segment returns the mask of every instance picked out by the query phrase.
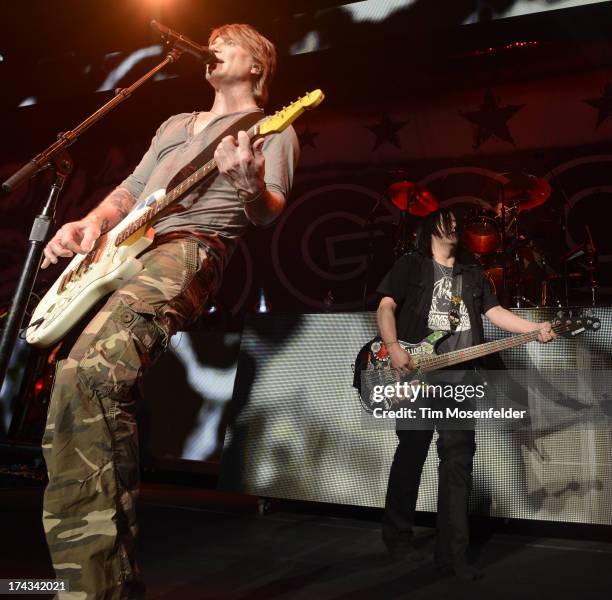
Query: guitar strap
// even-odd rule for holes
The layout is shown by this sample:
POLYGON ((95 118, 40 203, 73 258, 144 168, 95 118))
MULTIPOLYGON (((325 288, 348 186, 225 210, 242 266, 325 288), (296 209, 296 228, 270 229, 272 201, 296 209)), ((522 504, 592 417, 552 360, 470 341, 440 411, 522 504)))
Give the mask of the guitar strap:
POLYGON ((229 135, 236 137, 238 131, 247 130, 253 125, 265 116, 261 111, 256 111, 243 116, 231 124, 219 135, 212 141, 195 157, 175 174, 166 188, 166 192, 169 192, 192 174, 203 166, 213 158, 215 149, 223 138, 229 135))
POLYGON ((459 273, 454 277, 451 292, 451 297, 448 316, 451 333, 454 333, 460 322, 460 310, 462 287, 462 273, 459 273))

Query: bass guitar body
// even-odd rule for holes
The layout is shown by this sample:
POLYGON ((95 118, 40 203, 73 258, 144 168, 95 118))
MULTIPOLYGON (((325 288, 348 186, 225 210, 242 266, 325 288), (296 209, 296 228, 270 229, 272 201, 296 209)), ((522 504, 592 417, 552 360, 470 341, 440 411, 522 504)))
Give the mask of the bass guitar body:
MULTIPOLYGON (((420 342, 415 344, 411 344, 400 340, 398 342, 404 350, 414 357, 430 355, 434 355, 436 347, 441 340, 450 334, 446 331, 434 331, 420 342)), ((380 338, 376 338, 370 342, 370 347, 368 356, 366 369, 391 369, 391 360, 386 346, 380 338)))

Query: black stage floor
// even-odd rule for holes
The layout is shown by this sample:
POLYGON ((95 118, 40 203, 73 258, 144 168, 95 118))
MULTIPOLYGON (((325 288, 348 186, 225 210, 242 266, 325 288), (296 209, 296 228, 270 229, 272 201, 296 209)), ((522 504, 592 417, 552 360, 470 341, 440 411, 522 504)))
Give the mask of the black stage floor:
MULTIPOLYGON (((149 599, 224 599, 241 600, 272 599, 337 600, 410 598, 416 600, 467 599, 472 600, 587 599, 607 600, 612 597, 612 542, 575 540, 501 534, 479 535, 472 546, 478 564, 486 569, 486 579, 469 583, 437 576, 430 562, 416 564, 391 562, 384 553, 377 522, 274 510, 263 516, 258 516, 256 499, 206 490, 161 484, 148 484, 143 489, 140 512, 141 524, 140 559, 149 599)), ((0 578, 48 578, 53 577, 40 523, 42 486, 39 482, 17 487, 5 480, 0 483, 0 578)), ((418 530, 425 551, 432 546, 434 530, 423 527, 418 530)))

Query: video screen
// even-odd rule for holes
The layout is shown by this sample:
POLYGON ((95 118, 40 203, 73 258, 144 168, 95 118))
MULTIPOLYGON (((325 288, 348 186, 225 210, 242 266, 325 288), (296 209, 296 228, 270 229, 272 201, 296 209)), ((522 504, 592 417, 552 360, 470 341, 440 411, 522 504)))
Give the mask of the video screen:
POLYGON ((325 49, 334 46, 339 38, 333 33, 350 27, 356 32, 347 39, 369 38, 375 28, 387 25, 396 25, 406 37, 410 37, 419 32, 494 21, 557 10, 581 7, 593 4, 604 4, 603 0, 471 0, 447 2, 434 2, 427 0, 364 0, 317 11, 313 14, 297 14, 293 16, 294 24, 303 25, 304 33, 301 39, 293 42, 289 50, 291 54, 301 54, 325 49))

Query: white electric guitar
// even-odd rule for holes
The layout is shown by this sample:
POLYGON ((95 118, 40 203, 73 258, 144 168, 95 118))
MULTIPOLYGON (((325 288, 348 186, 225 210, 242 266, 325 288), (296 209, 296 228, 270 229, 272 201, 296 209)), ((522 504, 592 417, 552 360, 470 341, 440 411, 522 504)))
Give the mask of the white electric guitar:
MULTIPOLYGON (((26 331, 26 342, 39 347, 47 347, 57 342, 100 300, 130 279, 142 269, 142 264, 137 258, 152 242, 154 235, 152 224, 162 216, 163 212, 197 184, 217 170, 216 162, 212 159, 205 164, 169 192, 158 190, 139 203, 134 208, 119 224, 99 238, 90 252, 86 255, 78 254, 74 256, 65 270, 36 307, 26 331)), ((324 98, 322 90, 314 90, 250 129, 247 133, 252 141, 258 138, 282 131, 306 110, 318 106, 324 98)))

